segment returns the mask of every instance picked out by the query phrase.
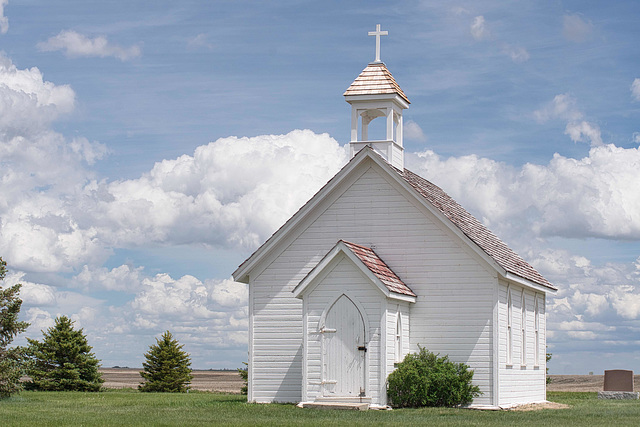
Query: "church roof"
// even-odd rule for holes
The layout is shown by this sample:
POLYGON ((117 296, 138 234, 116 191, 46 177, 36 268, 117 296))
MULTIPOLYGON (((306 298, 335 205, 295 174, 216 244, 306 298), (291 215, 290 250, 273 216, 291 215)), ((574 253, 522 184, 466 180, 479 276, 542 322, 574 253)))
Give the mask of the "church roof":
POLYGON ((552 284, 503 242, 485 226, 440 188, 430 182, 405 168, 400 174, 404 180, 410 184, 418 193, 443 214, 467 236, 504 269, 508 272, 549 288, 556 289, 552 284))
POLYGON ((416 192, 416 196, 420 197, 437 211, 441 213, 453 226, 459 230, 506 273, 516 276, 553 291, 558 289, 512 250, 485 226, 440 188, 430 182, 407 169, 400 170, 390 165, 371 148, 366 146, 356 154, 340 172, 336 175, 305 204, 262 245, 248 258, 241 264, 233 274, 234 279, 248 284, 248 271, 274 245, 325 195, 341 181, 343 177, 359 163, 368 157, 393 174, 397 175, 400 180, 404 182, 416 192))
POLYGON ((370 248, 342 240, 340 241, 355 254, 363 263, 385 286, 390 292, 412 296, 417 296, 390 268, 389 268, 385 262, 381 260, 375 252, 370 248))
POLYGON ((405 102, 410 103, 407 97, 397 83, 390 72, 386 67, 384 63, 381 62, 377 63, 370 63, 360 74, 344 93, 343 96, 360 95, 370 95, 393 94, 398 94, 405 102))

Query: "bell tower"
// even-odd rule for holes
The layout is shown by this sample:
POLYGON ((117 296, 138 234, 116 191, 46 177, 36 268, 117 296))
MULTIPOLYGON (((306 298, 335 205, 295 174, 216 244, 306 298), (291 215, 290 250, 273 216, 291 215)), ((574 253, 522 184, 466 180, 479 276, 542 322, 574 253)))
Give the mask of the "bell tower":
POLYGON ((350 151, 351 157, 366 145, 370 146, 389 163, 400 170, 404 169, 403 140, 403 127, 402 110, 409 108, 410 102, 380 58, 380 36, 387 35, 388 31, 381 31, 379 23, 374 31, 367 34, 376 37, 376 51, 375 60, 367 65, 367 66, 344 93, 345 100, 352 106, 350 151), (369 123, 378 118, 384 118, 386 131, 382 138, 374 140, 369 139, 369 123))

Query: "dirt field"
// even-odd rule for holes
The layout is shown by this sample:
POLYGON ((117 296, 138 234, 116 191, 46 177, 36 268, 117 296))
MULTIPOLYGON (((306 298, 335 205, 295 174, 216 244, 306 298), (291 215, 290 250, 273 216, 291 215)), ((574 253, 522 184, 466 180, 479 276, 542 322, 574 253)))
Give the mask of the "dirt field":
MULTIPOLYGON (((242 380, 237 371, 205 371, 193 370, 194 378, 191 385, 192 389, 204 391, 214 391, 232 393, 239 393, 242 386, 242 380)), ((109 388, 136 388, 142 380, 139 374, 140 369, 116 368, 103 368, 99 370, 102 372, 102 377, 105 381, 103 386, 109 388)))
MULTIPOLYGON (((239 393, 243 382, 236 371, 197 371, 193 371, 194 378, 191 387, 196 390, 235 393, 239 393)), ((602 391, 604 380, 603 375, 550 375, 553 381, 547 385, 547 391, 572 391, 593 392, 602 391)), ((108 388, 136 388, 142 380, 139 374, 140 369, 114 368, 102 368, 101 371, 105 380, 104 386, 108 388)), ((640 390, 640 375, 635 375, 634 380, 634 390, 640 390)))
MULTIPOLYGON (((552 382, 546 386, 548 391, 560 391, 593 392, 602 391, 604 383, 604 375, 551 375, 552 382)), ((640 390, 640 375, 634 375, 634 390, 640 390)))

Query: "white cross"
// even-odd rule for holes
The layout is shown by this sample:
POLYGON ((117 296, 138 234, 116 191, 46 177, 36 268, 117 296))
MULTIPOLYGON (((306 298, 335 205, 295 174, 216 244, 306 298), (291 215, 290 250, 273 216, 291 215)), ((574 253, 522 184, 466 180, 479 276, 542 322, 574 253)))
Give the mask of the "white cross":
POLYGON ((381 31, 380 28, 380 24, 376 24, 376 31, 372 32, 368 32, 369 37, 370 36, 375 36, 376 38, 376 49, 375 62, 381 62, 380 57, 380 36, 387 35, 388 35, 388 31, 381 31))

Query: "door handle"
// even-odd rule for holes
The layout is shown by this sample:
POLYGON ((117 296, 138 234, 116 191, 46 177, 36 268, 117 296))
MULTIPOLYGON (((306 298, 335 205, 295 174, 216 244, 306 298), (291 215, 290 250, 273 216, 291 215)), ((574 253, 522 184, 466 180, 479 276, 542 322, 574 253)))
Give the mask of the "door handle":
POLYGON ((367 352, 367 350, 366 346, 358 346, 358 350, 361 351, 367 352))

